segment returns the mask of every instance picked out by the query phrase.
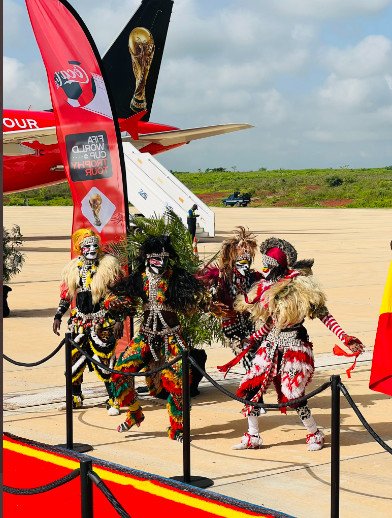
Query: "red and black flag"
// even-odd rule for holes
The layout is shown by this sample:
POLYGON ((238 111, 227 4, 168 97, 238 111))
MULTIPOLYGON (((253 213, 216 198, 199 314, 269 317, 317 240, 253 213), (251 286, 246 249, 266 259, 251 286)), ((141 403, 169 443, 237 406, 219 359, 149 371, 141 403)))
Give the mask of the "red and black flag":
POLYGON ((121 136, 108 85, 97 48, 86 26, 74 9, 66 0, 25 0, 34 32, 47 72, 50 93, 55 117, 58 142, 74 204, 73 226, 72 231, 87 227, 92 228, 100 235, 102 244, 117 242, 125 238, 128 219, 128 208, 125 179, 125 167, 122 153, 121 136))

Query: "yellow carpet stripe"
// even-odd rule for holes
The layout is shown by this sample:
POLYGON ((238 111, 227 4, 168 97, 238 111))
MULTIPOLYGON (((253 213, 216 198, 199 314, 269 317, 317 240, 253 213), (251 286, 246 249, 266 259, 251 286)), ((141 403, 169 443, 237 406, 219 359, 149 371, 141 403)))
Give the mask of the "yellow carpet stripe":
POLYGON ((7 439, 3 439, 3 448, 31 457, 58 465, 73 470, 79 468, 79 462, 69 459, 63 458, 49 452, 42 451, 31 448, 20 444, 7 441, 7 439))
MULTIPOLYGON (((150 481, 146 481, 134 479, 131 475, 127 476, 110 472, 103 468, 94 467, 94 471, 104 480, 114 482, 123 485, 130 485, 139 490, 191 507, 211 513, 223 518, 245 518, 253 516, 265 517, 267 515, 257 515, 223 507, 217 503, 205 501, 181 492, 167 488, 159 486, 150 481)), ((8 441, 4 438, 3 445, 4 448, 31 457, 74 470, 79 467, 79 462, 74 460, 64 458, 52 453, 34 449, 26 446, 8 441)))
POLYGON ((391 262, 384 290, 383 295, 380 311, 380 314, 388 313, 392 313, 392 262, 391 262))

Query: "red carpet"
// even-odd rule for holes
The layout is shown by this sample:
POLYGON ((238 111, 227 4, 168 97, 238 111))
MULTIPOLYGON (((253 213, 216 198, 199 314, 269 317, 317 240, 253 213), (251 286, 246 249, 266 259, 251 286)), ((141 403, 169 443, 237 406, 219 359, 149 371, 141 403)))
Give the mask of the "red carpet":
MULTIPOLYGON (((93 469, 100 477, 132 518, 148 518, 152 517, 167 518, 195 518, 224 517, 230 518, 269 517, 288 517, 286 515, 244 502, 199 489, 163 478, 102 461, 93 458, 93 469)), ((90 457, 61 449, 18 438, 4 433, 3 438, 3 451, 4 485, 13 488, 34 488, 58 480, 79 467, 79 461, 90 457)), ((35 495, 15 495, 3 492, 3 515, 8 518, 36 517, 77 518, 81 517, 81 505, 80 476, 64 485, 46 492, 35 495)), ((114 518, 119 516, 103 494, 94 486, 93 493, 94 509, 93 518, 114 518)))

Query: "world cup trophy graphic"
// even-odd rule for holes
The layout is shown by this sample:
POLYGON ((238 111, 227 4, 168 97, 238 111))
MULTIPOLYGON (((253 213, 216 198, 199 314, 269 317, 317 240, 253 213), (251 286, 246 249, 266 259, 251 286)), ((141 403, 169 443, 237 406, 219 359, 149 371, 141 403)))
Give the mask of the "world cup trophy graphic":
POLYGON ((147 109, 146 95, 145 92, 146 84, 155 49, 155 45, 153 37, 149 30, 142 27, 136 27, 130 32, 129 39, 128 48, 131 55, 133 72, 135 77, 136 82, 135 89, 130 105, 131 111, 138 112, 147 109))
POLYGON ((101 221, 99 217, 100 212, 102 207, 102 197, 98 194, 96 193, 91 196, 89 200, 89 204, 92 210, 94 217, 96 226, 101 226, 101 221))

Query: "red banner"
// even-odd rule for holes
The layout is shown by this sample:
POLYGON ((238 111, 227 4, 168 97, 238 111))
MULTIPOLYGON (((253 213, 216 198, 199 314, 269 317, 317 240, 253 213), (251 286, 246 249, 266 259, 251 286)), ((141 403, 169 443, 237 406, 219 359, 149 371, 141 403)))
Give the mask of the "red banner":
POLYGON ((46 69, 56 124, 58 143, 70 187, 74 205, 73 225, 72 231, 82 228, 91 228, 99 234, 103 245, 110 242, 117 242, 125 237, 128 218, 128 209, 125 184, 123 180, 124 163, 122 153, 120 132, 112 111, 113 102, 107 89, 98 51, 85 25, 73 8, 64 0, 25 0, 34 32, 46 69))
POLYGON ((391 261, 383 296, 380 311, 371 367, 371 372, 369 386, 370 389, 392 396, 392 263, 391 261))

